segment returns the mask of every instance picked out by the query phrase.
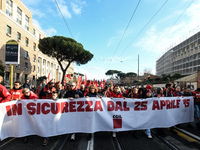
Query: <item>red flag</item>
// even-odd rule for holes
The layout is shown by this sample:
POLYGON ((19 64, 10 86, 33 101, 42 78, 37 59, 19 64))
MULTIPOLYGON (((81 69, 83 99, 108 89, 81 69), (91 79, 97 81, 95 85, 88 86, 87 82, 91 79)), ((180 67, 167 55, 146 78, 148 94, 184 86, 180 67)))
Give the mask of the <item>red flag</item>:
POLYGON ((111 79, 111 87, 113 87, 113 81, 111 79))
POLYGON ((102 79, 99 86, 100 87, 104 88, 103 87, 103 84, 102 79))
POLYGON ((65 75, 64 78, 64 85, 66 85, 66 81, 67 77, 66 79, 67 75, 65 75))
POLYGON ((87 83, 87 77, 85 73, 85 81, 84 85, 88 84, 87 83))
POLYGON ((98 87, 98 82, 99 81, 95 80, 95 86, 98 87))
POLYGON ((107 80, 103 80, 103 89, 105 87, 106 81, 107 80))
POLYGON ((78 74, 77 83, 77 88, 80 88, 80 78, 78 74))
POLYGON ((80 81, 79 81, 81 85, 82 81, 82 75, 80 78, 80 81))
POLYGON ((67 74, 67 79, 68 77, 71 81, 71 74, 67 74))
POLYGON ((50 78, 50 71, 46 80, 46 84, 49 82, 50 78))
POLYGON ((36 93, 39 97, 39 93, 41 84, 40 83, 36 91, 36 93))

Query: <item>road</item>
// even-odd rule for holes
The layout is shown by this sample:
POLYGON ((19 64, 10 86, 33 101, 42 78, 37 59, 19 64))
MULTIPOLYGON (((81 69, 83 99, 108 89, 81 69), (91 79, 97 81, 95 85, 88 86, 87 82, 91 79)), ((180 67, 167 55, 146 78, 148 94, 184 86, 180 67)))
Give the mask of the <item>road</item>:
POLYGON ((89 134, 83 133, 76 133, 75 141, 70 140, 70 135, 63 135, 52 137, 51 136, 48 145, 42 147, 43 138, 35 135, 29 137, 28 143, 23 142, 24 138, 8 138, 0 142, 0 149, 7 150, 134 150, 132 149, 141 150, 167 150, 171 149, 178 150, 178 149, 183 150, 196 150, 200 149, 200 131, 197 129, 195 124, 197 121, 196 119, 195 122, 188 124, 189 123, 179 125, 171 130, 168 128, 162 130, 162 134, 157 135, 157 129, 152 129, 152 139, 148 139, 146 135, 143 130, 136 131, 136 136, 133 136, 133 131, 118 132, 116 138, 113 138, 111 132, 99 132, 92 134, 91 140, 88 140, 89 134))

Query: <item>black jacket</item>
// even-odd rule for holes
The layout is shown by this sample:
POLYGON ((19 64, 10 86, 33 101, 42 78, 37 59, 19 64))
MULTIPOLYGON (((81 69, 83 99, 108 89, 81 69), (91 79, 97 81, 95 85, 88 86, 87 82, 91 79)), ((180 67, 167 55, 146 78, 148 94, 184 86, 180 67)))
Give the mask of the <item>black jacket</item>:
POLYGON ((83 93, 79 90, 76 90, 72 91, 70 90, 66 92, 64 96, 64 98, 68 98, 71 97, 75 98, 75 95, 78 94, 80 98, 81 97, 84 97, 83 93))

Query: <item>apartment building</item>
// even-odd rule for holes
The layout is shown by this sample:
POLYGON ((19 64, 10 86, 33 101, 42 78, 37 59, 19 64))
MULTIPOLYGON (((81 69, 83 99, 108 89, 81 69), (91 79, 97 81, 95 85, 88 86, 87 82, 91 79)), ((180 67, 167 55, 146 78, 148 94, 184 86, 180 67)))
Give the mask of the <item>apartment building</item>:
POLYGON ((175 46, 171 48, 160 57, 157 59, 156 64, 156 75, 160 76, 163 74, 168 74, 173 75, 179 73, 177 74, 186 75, 190 75, 196 73, 199 69, 200 71, 200 31, 197 32, 175 46))
MULTIPOLYGON (((32 14, 30 10, 19 0, 0 0, 0 21, 1 19, 0 28, 0 60, 5 64, 5 46, 8 41, 12 40, 17 41, 20 46, 20 65, 14 65, 13 69, 14 75, 13 80, 20 80, 23 84, 28 78, 30 81, 30 83, 36 85, 36 81, 38 77, 44 76, 48 76, 50 71, 50 78, 54 81, 60 81, 62 78, 62 72, 56 60, 45 55, 38 49, 39 39, 46 37, 42 32, 35 27, 32 22, 32 14)), ((4 79, 6 87, 10 88, 10 69, 11 71, 10 65, 5 65, 6 66, 4 79)), ((67 74, 74 74, 74 64, 72 63, 68 69, 67 74)), ((64 62, 64 65, 67 65, 67 63, 64 62)))

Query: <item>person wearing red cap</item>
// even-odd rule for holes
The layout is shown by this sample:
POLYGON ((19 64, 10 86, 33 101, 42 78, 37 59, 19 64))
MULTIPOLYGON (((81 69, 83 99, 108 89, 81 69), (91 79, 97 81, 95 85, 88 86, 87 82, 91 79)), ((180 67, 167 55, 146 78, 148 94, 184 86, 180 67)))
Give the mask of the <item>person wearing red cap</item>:
POLYGON ((6 102, 10 101, 11 97, 11 95, 8 91, 5 86, 1 85, 2 81, 3 83, 3 78, 4 77, 0 76, 0 103, 6 102))
POLYGON ((152 88, 152 86, 151 85, 147 85, 146 88, 146 90, 151 90, 152 88))

